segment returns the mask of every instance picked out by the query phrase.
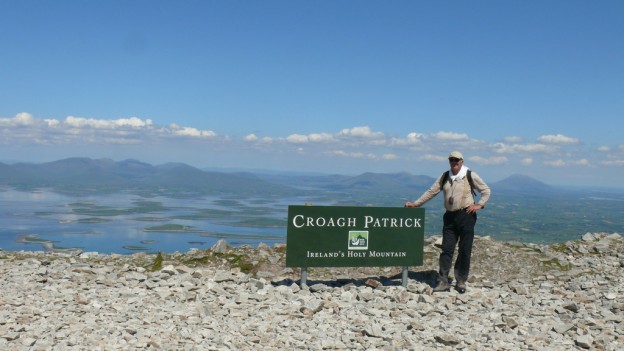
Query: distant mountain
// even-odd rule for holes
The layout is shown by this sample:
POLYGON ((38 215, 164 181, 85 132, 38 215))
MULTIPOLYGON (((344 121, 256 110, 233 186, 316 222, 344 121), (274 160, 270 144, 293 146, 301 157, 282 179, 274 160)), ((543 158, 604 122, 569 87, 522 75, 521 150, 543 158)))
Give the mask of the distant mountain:
POLYGON ((253 173, 254 175, 264 180, 271 182, 301 189, 326 189, 329 184, 333 184, 335 183, 351 177, 351 176, 332 174, 334 175, 306 175, 290 173, 286 174, 253 173))
POLYGON ((287 196, 296 193, 295 189, 285 186, 268 182, 258 178, 245 175, 230 174, 215 172, 206 172, 182 163, 172 163, 156 166, 134 160, 127 160, 118 162, 108 159, 70 158, 41 164, 20 163, 13 165, 0 164, 0 184, 20 189, 50 188, 60 192, 103 192, 132 191, 153 194, 195 195, 217 194, 276 195, 287 196))
POLYGON ((500 181, 489 184, 492 189, 497 191, 516 192, 542 192, 550 192, 556 190, 553 187, 537 180, 525 175, 515 174, 500 181))
POLYGON ((418 192, 425 191, 436 179, 427 176, 417 175, 413 175, 405 172, 388 174, 367 172, 356 176, 338 175, 271 175, 263 174, 258 176, 265 180, 305 190, 319 190, 331 193, 360 194, 359 195, 369 194, 371 198, 380 195, 387 196, 413 196, 418 192))
MULTIPOLYGON (((319 175, 237 172, 208 171, 199 169, 183 163, 169 163, 155 166, 141 161, 131 159, 117 162, 109 159, 93 159, 76 157, 41 164, 21 163, 9 165, 0 162, 0 185, 26 190, 41 188, 49 188, 59 192, 71 193, 128 191, 148 195, 185 196, 224 194, 252 196, 268 195, 272 197, 327 193, 341 193, 350 197, 366 198, 372 200, 412 197, 419 195, 433 184, 435 178, 422 175, 415 175, 404 172, 387 174, 369 172, 354 176, 340 175, 319 175)), ((513 175, 503 180, 489 184, 495 193, 549 193, 555 188, 525 175, 513 175)))
MULTIPOLYGON (((436 178, 423 175, 414 175, 407 173, 384 174, 372 173, 365 173, 357 176, 342 178, 332 182, 328 182, 323 188, 340 191, 367 191, 375 193, 410 194, 415 195, 426 190, 435 182, 436 178)), ((533 193, 538 194, 552 192, 557 189, 528 176, 516 174, 497 182, 487 184, 495 191, 533 193)))
POLYGON ((420 175, 418 176, 403 172, 403 173, 386 174, 374 173, 366 173, 356 176, 338 180, 327 185, 327 188, 335 190, 358 190, 381 191, 392 191, 403 190, 410 191, 429 187, 436 179, 420 175))

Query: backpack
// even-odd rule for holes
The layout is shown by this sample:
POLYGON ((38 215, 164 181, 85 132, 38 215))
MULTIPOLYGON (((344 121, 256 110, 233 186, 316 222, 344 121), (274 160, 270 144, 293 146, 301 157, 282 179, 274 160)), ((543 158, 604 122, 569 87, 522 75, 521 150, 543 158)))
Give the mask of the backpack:
MULTIPOLYGON (((476 195, 474 188, 475 188, 474 185, 471 173, 471 169, 467 170, 466 176, 470 185, 472 195, 473 195, 474 198, 476 195)), ((449 177, 449 172, 451 171, 448 171, 444 172, 440 181, 440 188, 442 189, 444 184, 448 181, 449 177)))

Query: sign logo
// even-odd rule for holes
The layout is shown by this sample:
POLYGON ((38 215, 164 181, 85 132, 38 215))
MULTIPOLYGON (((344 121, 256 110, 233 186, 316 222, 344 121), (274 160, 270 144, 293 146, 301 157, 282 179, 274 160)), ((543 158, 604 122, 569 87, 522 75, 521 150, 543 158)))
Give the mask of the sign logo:
POLYGON ((367 250, 369 241, 369 232, 367 231, 353 230, 355 231, 349 231, 348 238, 348 250, 367 250))

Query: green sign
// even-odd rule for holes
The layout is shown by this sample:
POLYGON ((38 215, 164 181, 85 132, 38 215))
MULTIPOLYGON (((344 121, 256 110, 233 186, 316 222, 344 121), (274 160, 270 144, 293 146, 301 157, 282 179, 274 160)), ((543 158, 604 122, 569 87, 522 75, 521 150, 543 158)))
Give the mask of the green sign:
POLYGON ((370 266, 418 266, 423 264, 423 256, 425 211, 421 208, 322 206, 288 206, 288 220, 286 266, 291 267, 347 267, 370 266))

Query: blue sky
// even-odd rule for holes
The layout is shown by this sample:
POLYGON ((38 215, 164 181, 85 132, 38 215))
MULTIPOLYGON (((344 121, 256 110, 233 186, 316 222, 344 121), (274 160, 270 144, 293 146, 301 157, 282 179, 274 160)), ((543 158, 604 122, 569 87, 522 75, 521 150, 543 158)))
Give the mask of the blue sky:
POLYGON ((623 119, 624 113, 624 1, 157 1, 0 1, 0 162, 44 162, 75 156, 121 160, 132 158, 155 164, 183 162, 199 167, 241 168, 350 174, 404 172, 437 176, 448 166, 446 156, 456 148, 464 153, 466 165, 494 182, 519 172, 551 184, 578 185, 606 184, 624 165, 623 119))

